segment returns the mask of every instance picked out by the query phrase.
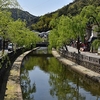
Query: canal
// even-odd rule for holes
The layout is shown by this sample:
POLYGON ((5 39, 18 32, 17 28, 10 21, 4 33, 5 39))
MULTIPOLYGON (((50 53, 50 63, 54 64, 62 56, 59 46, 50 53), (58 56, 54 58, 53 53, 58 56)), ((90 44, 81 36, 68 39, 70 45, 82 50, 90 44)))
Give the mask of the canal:
POLYGON ((82 76, 81 76, 73 71, 67 68, 67 66, 65 66, 55 58, 52 55, 48 54, 46 49, 39 49, 39 50, 35 52, 35 51, 33 52, 24 59, 23 62, 21 69, 21 84, 23 96, 23 100, 100 100, 100 84, 93 83, 91 80, 87 79, 82 76))

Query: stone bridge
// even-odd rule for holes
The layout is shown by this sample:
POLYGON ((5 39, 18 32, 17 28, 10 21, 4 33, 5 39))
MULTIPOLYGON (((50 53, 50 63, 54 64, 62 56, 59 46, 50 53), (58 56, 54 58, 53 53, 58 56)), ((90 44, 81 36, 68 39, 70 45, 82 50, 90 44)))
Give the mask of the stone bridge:
POLYGON ((40 42, 36 44, 36 47, 48 47, 49 43, 50 42, 40 42))

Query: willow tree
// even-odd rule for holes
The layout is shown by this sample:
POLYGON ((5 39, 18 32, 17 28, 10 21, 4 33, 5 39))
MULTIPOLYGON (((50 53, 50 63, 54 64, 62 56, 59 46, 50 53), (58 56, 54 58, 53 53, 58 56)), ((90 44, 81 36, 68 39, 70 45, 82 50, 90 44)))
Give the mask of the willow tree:
POLYGON ((53 21, 51 22, 53 27, 55 28, 52 30, 52 34, 50 34, 49 38, 50 36, 49 42, 51 43, 52 41, 52 44, 56 46, 58 48, 63 46, 67 47, 65 45, 69 43, 72 38, 74 38, 74 34, 72 33, 74 33, 72 29, 72 26, 73 22, 71 18, 66 16, 62 16, 60 17, 59 18, 55 20, 51 20, 53 21))
POLYGON ((8 35, 7 31, 9 23, 13 20, 12 19, 10 16, 12 15, 8 12, 4 11, 0 11, 0 37, 2 38, 3 42, 2 54, 4 54, 5 44, 5 40, 6 40, 8 35))
POLYGON ((9 37, 8 35, 9 40, 18 46, 22 47, 24 44, 26 47, 30 47, 32 43, 33 44, 36 44, 39 40, 40 42, 40 39, 36 34, 31 31, 26 27, 26 23, 21 21, 22 20, 16 20, 18 21, 13 21, 9 23, 8 27, 8 31, 9 37))
POLYGON ((70 40, 74 37, 73 36, 71 28, 72 19, 68 18, 70 17, 65 16, 61 16, 59 20, 58 29, 59 34, 59 38, 57 43, 59 44, 59 47, 64 46, 66 47, 66 44, 69 44, 70 40))
POLYGON ((100 19, 100 10, 99 12, 100 8, 100 7, 96 7, 92 5, 90 5, 85 7, 84 7, 81 12, 80 15, 80 16, 84 19, 82 20, 87 19, 87 24, 91 26, 92 27, 94 25, 98 25, 96 26, 100 27, 99 23, 100 19))
POLYGON ((9 12, 3 10, 2 12, 2 9, 7 8, 13 8, 11 7, 16 8, 21 8, 17 1, 18 0, 0 0, 0 33, 1 37, 3 40, 3 45, 2 54, 4 54, 5 44, 5 40, 7 36, 7 27, 10 21, 12 20, 11 15, 9 12))
POLYGON ((53 27, 55 28, 52 30, 52 35, 50 32, 50 36, 48 37, 50 37, 49 42, 51 43, 52 40, 52 44, 56 46, 58 48, 64 46, 66 47, 66 44, 69 44, 70 40, 74 38, 74 35, 72 29, 72 19, 70 17, 66 16, 62 16, 58 18, 59 19, 54 20, 51 22, 53 27), (54 42, 55 40, 55 44, 54 42), (52 38, 54 39, 51 39, 52 38))
POLYGON ((59 36, 59 34, 57 28, 58 22, 59 24, 59 19, 52 19, 50 22, 50 26, 52 29, 50 32, 48 39, 49 37, 49 47, 52 48, 52 47, 56 48, 57 46, 57 40, 59 36))
MULTIPOLYGON (((100 7, 95 7, 96 6, 90 5, 83 8, 83 10, 81 11, 80 15, 82 16, 82 17, 87 19, 87 24, 88 24, 88 26, 90 26, 92 28, 93 26, 96 26, 94 29, 91 29, 92 30, 88 29, 88 30, 90 30, 90 33, 91 33, 91 31, 94 31, 97 32, 98 34, 100 34, 100 7)), ((100 43, 99 43, 100 42, 99 39, 98 40, 94 40, 93 44, 90 45, 97 49, 99 46, 100 43), (98 42, 98 43, 97 43, 98 42), (98 44, 98 45, 97 44, 98 44)))
POLYGON ((11 13, 4 11, 0 11, 0 35, 3 41, 3 45, 2 52, 3 50, 2 54, 4 54, 5 44, 5 40, 8 40, 13 43, 21 47, 24 45, 28 48, 29 47, 33 44, 37 44, 35 43, 41 40, 40 39, 36 34, 31 31, 26 27, 26 23, 21 21, 21 20, 14 21, 11 17, 11 13))
POLYGON ((81 41, 83 41, 84 35, 86 31, 86 26, 87 20, 83 18, 79 15, 75 16, 71 19, 73 19, 72 26, 72 30, 74 34, 76 41, 79 37, 81 41))

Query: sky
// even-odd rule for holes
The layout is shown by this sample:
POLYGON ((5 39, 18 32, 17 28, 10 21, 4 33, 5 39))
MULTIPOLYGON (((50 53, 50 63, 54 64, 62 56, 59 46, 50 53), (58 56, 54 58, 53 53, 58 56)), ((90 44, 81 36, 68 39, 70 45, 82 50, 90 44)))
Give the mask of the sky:
POLYGON ((72 0, 17 0, 20 5, 23 9, 25 11, 27 11, 31 14, 36 16, 40 16, 45 14, 50 13, 59 9, 63 7, 64 6, 68 5, 70 3, 74 1, 72 0))

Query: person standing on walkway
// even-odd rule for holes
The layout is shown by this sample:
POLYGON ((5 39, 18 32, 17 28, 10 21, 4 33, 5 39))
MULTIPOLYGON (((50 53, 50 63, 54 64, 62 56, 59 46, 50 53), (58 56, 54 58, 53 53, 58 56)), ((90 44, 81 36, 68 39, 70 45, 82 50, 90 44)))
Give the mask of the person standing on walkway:
POLYGON ((78 35, 77 47, 78 51, 78 54, 81 52, 79 51, 80 49, 80 42, 79 37, 78 35))

